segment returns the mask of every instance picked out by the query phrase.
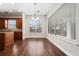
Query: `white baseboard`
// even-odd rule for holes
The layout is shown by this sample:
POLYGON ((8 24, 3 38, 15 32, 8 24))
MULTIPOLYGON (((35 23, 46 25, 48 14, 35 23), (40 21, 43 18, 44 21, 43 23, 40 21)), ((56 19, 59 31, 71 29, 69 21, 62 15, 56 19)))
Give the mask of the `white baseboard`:
POLYGON ((27 36, 22 39, 29 38, 46 38, 46 36, 27 36))

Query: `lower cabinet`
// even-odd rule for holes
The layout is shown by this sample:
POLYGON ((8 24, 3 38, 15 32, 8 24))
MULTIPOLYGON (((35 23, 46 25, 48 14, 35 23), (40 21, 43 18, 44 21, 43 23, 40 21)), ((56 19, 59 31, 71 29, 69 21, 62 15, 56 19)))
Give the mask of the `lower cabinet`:
POLYGON ((0 50, 3 50, 4 48, 4 47, 5 35, 4 33, 0 33, 0 50))
POLYGON ((5 47, 6 47, 13 44, 14 42, 14 32, 6 32, 5 35, 5 47))
POLYGON ((0 50, 6 49, 4 48, 10 45, 14 44, 14 32, 4 32, 0 33, 0 50))
POLYGON ((15 40, 22 39, 22 31, 18 31, 14 32, 6 32, 0 33, 0 50, 2 50, 6 47, 13 44, 15 40))
POLYGON ((22 31, 17 31, 15 32, 14 33, 14 40, 22 39, 22 31))

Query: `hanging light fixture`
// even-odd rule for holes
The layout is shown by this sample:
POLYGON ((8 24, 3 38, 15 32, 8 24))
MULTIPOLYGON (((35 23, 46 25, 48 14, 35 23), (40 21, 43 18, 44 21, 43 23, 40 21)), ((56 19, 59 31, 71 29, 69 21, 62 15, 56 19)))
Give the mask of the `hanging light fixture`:
POLYGON ((37 18, 37 13, 39 13, 39 11, 37 11, 37 6, 36 5, 38 4, 34 3, 35 8, 35 12, 34 17, 31 18, 37 20, 40 18, 38 16, 37 18))

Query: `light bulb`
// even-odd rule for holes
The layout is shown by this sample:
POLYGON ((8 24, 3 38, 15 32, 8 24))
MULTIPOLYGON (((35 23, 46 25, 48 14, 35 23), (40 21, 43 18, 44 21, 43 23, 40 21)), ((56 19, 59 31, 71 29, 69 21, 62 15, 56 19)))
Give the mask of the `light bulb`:
POLYGON ((34 17, 31 18, 34 19, 34 17))
POLYGON ((39 18, 40 17, 35 18, 38 20, 39 18))

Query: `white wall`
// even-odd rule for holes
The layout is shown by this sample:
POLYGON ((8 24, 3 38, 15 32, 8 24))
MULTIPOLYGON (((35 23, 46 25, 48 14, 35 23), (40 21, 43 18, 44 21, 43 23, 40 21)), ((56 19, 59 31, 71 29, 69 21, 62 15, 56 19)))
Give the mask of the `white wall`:
POLYGON ((26 25, 26 21, 27 23, 26 18, 24 13, 22 13, 22 23, 23 21, 22 25, 23 29, 22 27, 22 34, 23 36, 22 37, 23 39, 26 38, 26 28, 27 30, 26 25))
POLYGON ((51 8, 48 13, 47 17, 49 17, 59 8, 64 4, 62 3, 55 3, 51 8))
POLYGON ((23 39, 26 38, 45 38, 46 36, 46 19, 47 21, 46 16, 39 16, 40 20, 42 24, 42 32, 40 33, 30 33, 29 30, 29 21, 31 20, 32 16, 24 15, 23 13, 23 39))

